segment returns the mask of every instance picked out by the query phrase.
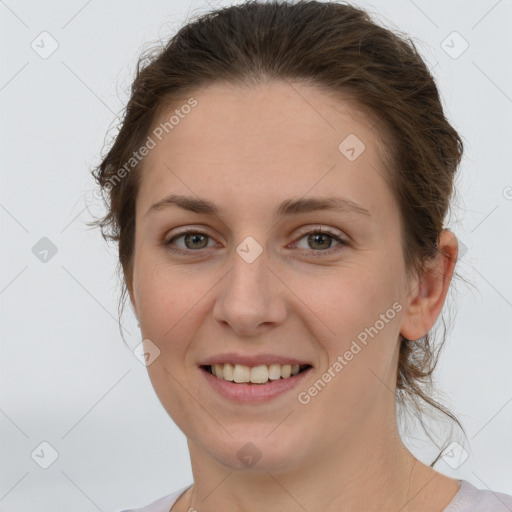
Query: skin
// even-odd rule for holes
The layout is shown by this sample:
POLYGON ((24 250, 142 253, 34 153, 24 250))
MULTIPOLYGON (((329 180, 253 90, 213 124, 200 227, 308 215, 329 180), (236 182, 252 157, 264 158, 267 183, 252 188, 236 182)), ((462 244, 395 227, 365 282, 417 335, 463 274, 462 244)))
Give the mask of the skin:
MULTIPOLYGON (((259 85, 248 89, 217 83, 192 95, 199 103, 146 157, 136 205, 136 234, 133 274, 128 283, 132 305, 140 323, 143 338, 152 340, 161 353, 148 367, 149 376, 162 405, 188 439, 194 484, 172 508, 172 512, 194 508, 199 511, 369 511, 442 512, 459 489, 459 482, 437 472, 414 458, 401 442, 395 418, 395 391, 400 337, 417 340, 430 330, 442 310, 458 253, 455 234, 445 229, 440 238, 441 253, 425 276, 407 278, 402 252, 399 209, 386 182, 378 150, 381 142, 370 118, 347 102, 333 98, 310 85, 282 83, 259 85), (205 381, 198 364, 209 356, 228 351, 246 354, 269 353, 294 356, 313 365, 304 385, 262 404, 236 404, 218 395, 205 381), (296 394, 309 388, 351 345, 357 335, 375 323, 396 302, 403 307, 306 406, 298 402, 296 394), (328 209, 275 218, 273 211, 285 199, 342 195, 369 210, 370 217, 328 209), (146 214, 151 205, 172 193, 207 199, 219 207, 219 215, 195 213, 173 206, 146 214), (163 244, 187 225, 209 235, 203 242, 178 238, 173 246, 191 251, 189 255, 175 255, 163 244), (337 147, 351 133, 365 143, 365 150, 352 162, 337 147), (264 249, 256 260, 248 264, 235 249, 249 235, 264 249), (246 467, 237 456, 239 449, 250 441, 263 456, 253 467, 246 467), (307 240, 314 227, 327 228, 348 242, 345 246, 330 238, 307 240)), ((153 124, 168 118, 175 106, 153 124)))

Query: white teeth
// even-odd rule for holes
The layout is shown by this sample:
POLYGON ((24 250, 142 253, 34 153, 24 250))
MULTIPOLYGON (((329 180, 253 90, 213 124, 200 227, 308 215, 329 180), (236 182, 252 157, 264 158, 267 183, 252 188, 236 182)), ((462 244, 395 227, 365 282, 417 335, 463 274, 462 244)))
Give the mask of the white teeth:
POLYGON ((223 365, 219 364, 214 366, 219 367, 220 367, 220 372, 216 374, 218 375, 216 376, 221 377, 228 381, 233 381, 234 379, 234 369, 233 365, 232 365, 228 363, 223 365), (222 372, 222 375, 218 374, 222 372))
POLYGON ((291 365, 287 364, 288 365, 283 365, 281 369, 281 375, 283 378, 287 378, 291 376, 291 365))
MULTIPOLYGON (((221 378, 224 376, 224 365, 219 364, 215 364, 214 366, 213 364, 212 370, 213 374, 221 378)), ((232 370, 231 368, 231 373, 229 373, 229 367, 226 373, 229 374, 231 378, 228 379, 226 376, 226 380, 232 380, 232 370)))
POLYGON ((300 370, 300 365, 281 364, 262 365, 251 367, 245 365, 225 363, 226 364, 215 364, 211 366, 212 373, 219 378, 229 381, 239 383, 248 383, 263 384, 270 380, 277 380, 281 378, 286 378, 298 374, 300 370))
POLYGON ((266 365, 262 365, 251 368, 250 375, 250 381, 253 383, 264 383, 268 381, 269 374, 268 369, 266 365))
POLYGON ((234 379, 235 382, 240 383, 246 383, 250 381, 250 374, 251 370, 250 367, 238 364, 235 364, 233 375, 234 379))
POLYGON ((281 378, 281 365, 277 364, 271 364, 269 367, 269 379, 272 380, 276 380, 281 378))

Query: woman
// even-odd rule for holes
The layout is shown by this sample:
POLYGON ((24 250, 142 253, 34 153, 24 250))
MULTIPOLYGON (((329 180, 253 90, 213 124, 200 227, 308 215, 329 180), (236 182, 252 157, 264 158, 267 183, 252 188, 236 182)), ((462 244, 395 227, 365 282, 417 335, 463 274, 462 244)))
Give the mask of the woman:
POLYGON ((99 223, 105 235, 118 242, 124 281, 144 339, 144 355, 153 387, 166 411, 187 437, 194 482, 138 511, 344 511, 459 512, 512 510, 512 496, 478 489, 466 481, 449 478, 415 458, 401 441, 396 420, 396 402, 422 400, 456 419, 424 391, 433 369, 430 333, 445 302, 458 254, 457 238, 443 224, 453 191, 453 180, 463 152, 463 143, 444 115, 435 83, 413 44, 374 23, 364 11, 345 4, 310 2, 248 3, 219 10, 188 24, 138 70, 121 129, 113 145, 94 175, 107 197, 108 214, 99 223))

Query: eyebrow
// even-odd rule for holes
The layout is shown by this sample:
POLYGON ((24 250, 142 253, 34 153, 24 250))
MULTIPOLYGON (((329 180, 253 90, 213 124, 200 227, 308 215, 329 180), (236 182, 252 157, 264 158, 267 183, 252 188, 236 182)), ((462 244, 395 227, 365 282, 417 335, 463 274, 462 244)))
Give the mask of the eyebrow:
MULTIPOLYGON (((370 211, 358 204, 344 197, 336 197, 316 197, 304 199, 290 199, 283 201, 275 211, 275 215, 278 217, 301 214, 319 210, 335 210, 347 213, 354 213, 368 217, 372 217, 370 211)), ((146 213, 145 216, 151 212, 160 211, 169 207, 176 206, 185 210, 200 214, 216 215, 220 215, 220 209, 213 203, 204 199, 180 195, 169 195, 151 206, 146 213)))

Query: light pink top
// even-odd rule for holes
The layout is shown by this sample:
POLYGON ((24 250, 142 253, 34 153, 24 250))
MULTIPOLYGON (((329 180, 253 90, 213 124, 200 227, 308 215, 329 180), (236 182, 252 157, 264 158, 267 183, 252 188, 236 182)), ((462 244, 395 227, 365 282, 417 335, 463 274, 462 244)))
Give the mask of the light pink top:
MULTIPOLYGON (((461 485, 459 490, 450 503, 442 512, 512 512, 512 495, 486 490, 478 489, 466 480, 460 480, 461 485)), ((190 485, 163 497, 143 507, 124 510, 118 512, 168 512, 182 493, 193 485, 190 485)))

